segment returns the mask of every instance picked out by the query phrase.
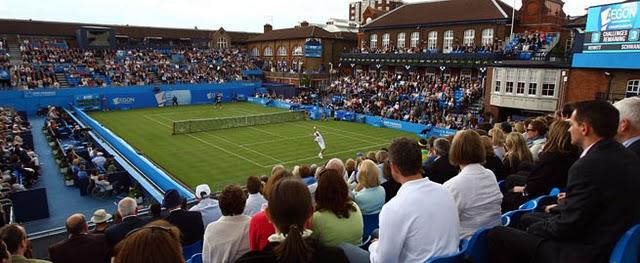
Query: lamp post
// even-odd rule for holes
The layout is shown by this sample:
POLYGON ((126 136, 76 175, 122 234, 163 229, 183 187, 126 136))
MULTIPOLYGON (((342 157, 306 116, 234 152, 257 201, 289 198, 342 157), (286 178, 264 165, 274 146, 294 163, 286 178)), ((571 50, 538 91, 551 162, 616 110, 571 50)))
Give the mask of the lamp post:
POLYGON ((446 69, 446 66, 442 65, 444 66, 440 66, 439 68, 441 72, 441 80, 444 84, 445 79, 444 81, 444 73, 446 69))

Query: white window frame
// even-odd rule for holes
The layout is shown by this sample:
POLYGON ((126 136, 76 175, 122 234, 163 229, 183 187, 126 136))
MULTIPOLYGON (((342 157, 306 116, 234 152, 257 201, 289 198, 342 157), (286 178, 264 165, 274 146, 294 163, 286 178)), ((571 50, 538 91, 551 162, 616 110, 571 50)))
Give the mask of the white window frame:
POLYGON ((402 32, 397 34, 397 47, 399 48, 403 48, 405 47, 406 39, 406 33, 402 32))
POLYGON ((640 95, 640 79, 632 79, 627 82, 626 96, 628 97, 640 95))
POLYGON ((287 47, 281 46, 279 48, 278 46, 277 52, 277 56, 282 57, 286 57, 288 54, 288 52, 286 48, 287 47))
POLYGON ((468 46, 473 46, 475 41, 475 30, 473 29, 468 29, 464 31, 463 45, 468 46))
POLYGON ((376 49, 377 47, 377 34, 374 34, 370 35, 370 49, 376 49))
POLYGON ((251 55, 255 57, 256 57, 260 56, 260 52, 258 48, 256 47, 255 46, 252 50, 251 55))
POLYGON ((541 96, 546 97, 555 97, 557 93, 556 91, 558 84, 558 72, 555 70, 545 70, 544 72, 543 79, 543 83, 541 91, 541 96), (549 95, 549 91, 553 92, 551 93, 553 94, 549 95))
POLYGON ((527 95, 530 96, 539 96, 539 90, 540 92, 539 85, 539 76, 541 71, 536 69, 532 70, 530 70, 528 78, 529 82, 527 86, 527 95))
POLYGON ((418 47, 418 45, 420 38, 420 33, 418 32, 414 32, 411 34, 411 38, 410 47, 413 48, 418 47))
POLYGON ((512 94, 514 93, 515 83, 516 69, 506 69, 506 78, 505 93, 509 93, 512 94))
POLYGON ((437 44, 438 32, 436 31, 432 31, 428 33, 428 43, 427 48, 431 50, 432 49, 437 49, 437 44))
POLYGON ((494 36, 494 29, 492 28, 482 29, 482 42, 481 42, 483 46, 491 45, 493 44, 494 36))
POLYGON ((500 93, 502 92, 503 74, 504 69, 500 68, 495 68, 494 71, 494 93, 500 93))
POLYGON ((225 38, 221 36, 221 37, 218 38, 218 40, 217 45, 219 49, 226 49, 227 47, 227 42, 225 38))
POLYGON ((448 30, 444 32, 443 37, 443 53, 450 53, 452 50, 454 37, 454 33, 453 30, 448 30))
POLYGON ((382 35, 382 46, 383 50, 384 48, 388 48, 390 44, 390 34, 388 33, 386 33, 382 35))
POLYGON ((303 52, 302 46, 294 46, 294 48, 292 50, 292 55, 295 56, 303 56, 304 53, 303 52))
POLYGON ((518 69, 517 78, 516 91, 516 95, 520 95, 522 96, 526 94, 526 85, 528 69, 518 69))
POLYGON ((264 56, 273 56, 273 51, 271 47, 266 47, 264 50, 264 56))

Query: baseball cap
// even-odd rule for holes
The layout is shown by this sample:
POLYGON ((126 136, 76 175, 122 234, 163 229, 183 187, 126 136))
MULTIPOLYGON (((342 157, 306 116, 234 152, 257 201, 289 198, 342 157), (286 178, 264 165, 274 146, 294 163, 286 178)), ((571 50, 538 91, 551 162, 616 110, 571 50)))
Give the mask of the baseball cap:
POLYGON ((195 192, 196 196, 202 198, 209 196, 211 193, 210 187, 206 184, 201 184, 197 186, 195 192))

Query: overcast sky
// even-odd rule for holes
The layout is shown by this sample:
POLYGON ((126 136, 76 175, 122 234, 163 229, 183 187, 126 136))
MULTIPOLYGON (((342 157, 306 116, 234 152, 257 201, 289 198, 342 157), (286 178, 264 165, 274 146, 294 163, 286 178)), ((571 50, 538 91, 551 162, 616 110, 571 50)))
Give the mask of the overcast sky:
MULTIPOLYGON (((347 18, 349 0, 101 0, 0 0, 0 18, 44 20, 49 21, 83 22, 87 23, 154 26, 163 27, 192 28, 196 26, 201 29, 216 29, 223 27, 227 30, 238 31, 261 32, 264 24, 268 22, 273 24, 275 29, 290 27, 304 20, 314 23, 324 23, 330 18, 347 18)), ((586 8, 593 5, 618 2, 623 0, 565 0, 564 12, 572 16, 586 14, 586 8)), ((409 3, 420 2, 423 0, 404 0, 409 3)), ((515 0, 517 9, 521 4, 521 0, 515 0)), ((514 0, 505 0, 508 4, 512 4, 514 0)))

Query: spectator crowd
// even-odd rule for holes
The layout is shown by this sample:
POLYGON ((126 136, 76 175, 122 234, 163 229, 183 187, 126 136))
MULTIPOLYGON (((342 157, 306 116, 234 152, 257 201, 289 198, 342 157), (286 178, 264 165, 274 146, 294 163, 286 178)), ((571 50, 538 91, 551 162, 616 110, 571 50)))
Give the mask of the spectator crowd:
MULTIPOLYGON (((114 216, 98 209, 90 219, 98 226, 90 232, 85 215, 71 215, 66 222, 68 238, 48 248, 51 262, 122 262, 185 262, 184 253, 194 246, 202 247, 202 262, 420 262, 458 252, 460 240, 467 240, 480 230, 487 229, 488 262, 606 262, 617 241, 627 229, 640 222, 640 205, 629 195, 640 186, 640 98, 634 96, 612 104, 601 101, 580 102, 568 105, 555 116, 545 116, 517 122, 510 121, 458 131, 454 136, 417 140, 409 138, 397 138, 387 147, 343 161, 335 158, 321 165, 301 165, 288 169, 281 165, 274 166, 270 176, 247 178, 246 191, 237 185, 226 185, 215 200, 207 184, 196 186, 197 204, 190 208, 176 190, 167 190, 161 205, 154 205, 150 216, 139 215, 136 201, 130 197, 122 199, 114 216), (517 222, 502 227, 501 215, 532 199, 550 192, 555 187, 562 192, 542 211, 524 214, 517 222), (371 218, 376 219, 375 232, 369 227, 371 218)), ((22 263, 28 250, 24 228, 14 223, 0 228, 0 254, 22 263)))

